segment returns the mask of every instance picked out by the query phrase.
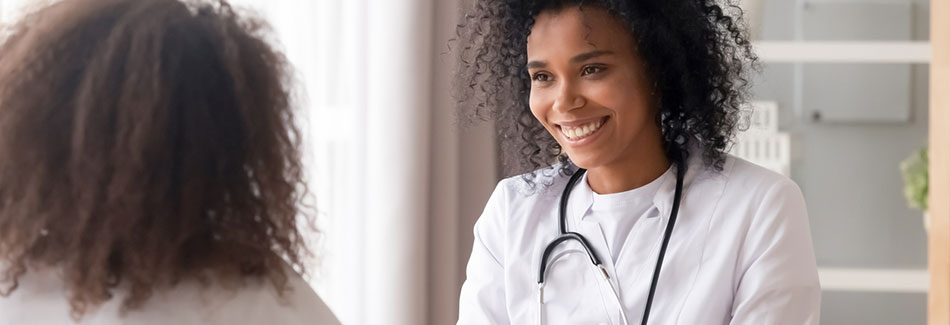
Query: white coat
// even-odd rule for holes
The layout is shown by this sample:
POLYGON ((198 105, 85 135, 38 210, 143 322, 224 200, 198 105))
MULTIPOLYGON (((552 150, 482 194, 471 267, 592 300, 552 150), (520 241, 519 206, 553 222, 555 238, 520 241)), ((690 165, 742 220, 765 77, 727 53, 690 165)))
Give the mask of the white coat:
MULTIPOLYGON (((682 201, 663 265, 650 315, 650 324, 817 324, 819 320, 820 288, 805 203, 799 187, 788 178, 729 155, 721 172, 705 167, 699 154, 693 154, 689 160, 682 201)), ((545 246, 558 235, 557 205, 568 176, 536 173, 535 183, 554 182, 549 186, 530 189, 519 175, 499 182, 474 228, 474 246, 467 268, 467 278, 461 290, 459 324, 537 324, 538 313, 537 279, 540 256, 545 246)), ((675 188, 675 177, 668 177, 660 186, 653 203, 660 212, 655 216, 640 218, 633 226, 615 263, 607 253, 607 244, 598 222, 584 217, 591 207, 593 194, 584 177, 573 189, 568 204, 568 231, 575 231, 586 237, 602 261, 619 293, 630 324, 640 324, 661 242, 672 204, 675 188)), ((559 246, 549 261, 542 312, 546 324, 622 324, 616 300, 577 243, 569 242, 559 246)))
POLYGON ((306 281, 288 266, 286 270, 288 277, 287 290, 281 296, 267 279, 247 279, 239 286, 226 288, 213 281, 202 283, 196 280, 184 280, 171 289, 157 290, 138 308, 122 313, 121 306, 128 291, 116 288, 114 297, 97 308, 92 308, 77 322, 72 317, 65 284, 58 273, 50 270, 28 272, 19 279, 19 287, 8 297, 0 296, 0 325, 65 325, 69 324, 90 325, 163 325, 167 324, 196 325, 308 325, 312 324, 327 325, 340 324, 326 304, 311 288, 306 281))

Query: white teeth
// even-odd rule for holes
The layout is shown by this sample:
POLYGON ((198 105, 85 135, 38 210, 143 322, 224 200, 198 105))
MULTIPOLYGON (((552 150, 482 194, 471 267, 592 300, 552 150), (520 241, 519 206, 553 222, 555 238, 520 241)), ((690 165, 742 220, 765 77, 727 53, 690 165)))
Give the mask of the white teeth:
POLYGON ((580 126, 571 127, 565 126, 561 126, 562 133, 572 140, 576 140, 585 137, 589 135, 600 128, 603 122, 599 120, 580 126))

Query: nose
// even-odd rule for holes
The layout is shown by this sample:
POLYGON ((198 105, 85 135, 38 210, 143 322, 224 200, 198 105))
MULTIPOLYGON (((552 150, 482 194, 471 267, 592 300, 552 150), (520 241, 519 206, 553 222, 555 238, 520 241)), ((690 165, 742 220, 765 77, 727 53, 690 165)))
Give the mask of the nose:
POLYGON ((562 82, 558 90, 558 93, 553 106, 553 110, 562 113, 583 107, 586 103, 586 99, 578 92, 573 82, 562 82))

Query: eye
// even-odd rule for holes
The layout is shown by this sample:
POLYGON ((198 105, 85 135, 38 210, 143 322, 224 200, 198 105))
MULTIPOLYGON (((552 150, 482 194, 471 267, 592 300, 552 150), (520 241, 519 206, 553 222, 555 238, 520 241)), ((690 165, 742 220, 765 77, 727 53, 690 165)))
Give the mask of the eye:
POLYGON ((541 82, 545 82, 550 81, 551 77, 549 74, 543 72, 539 72, 532 75, 532 81, 541 82))
POLYGON ((602 66, 591 65, 589 66, 585 66, 582 70, 582 75, 586 75, 595 74, 601 72, 606 68, 602 66))

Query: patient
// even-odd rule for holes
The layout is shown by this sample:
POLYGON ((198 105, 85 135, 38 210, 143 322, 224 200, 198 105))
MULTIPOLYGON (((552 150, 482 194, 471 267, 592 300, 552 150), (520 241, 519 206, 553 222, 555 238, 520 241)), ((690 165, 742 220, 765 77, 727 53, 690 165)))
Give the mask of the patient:
POLYGON ((0 324, 337 324, 335 317, 299 274, 307 253, 298 228, 304 191, 299 150, 300 132, 295 128, 286 59, 262 39, 264 22, 238 17, 225 1, 129 0, 65 0, 39 10, 4 31, 0 54, 0 324))

